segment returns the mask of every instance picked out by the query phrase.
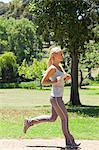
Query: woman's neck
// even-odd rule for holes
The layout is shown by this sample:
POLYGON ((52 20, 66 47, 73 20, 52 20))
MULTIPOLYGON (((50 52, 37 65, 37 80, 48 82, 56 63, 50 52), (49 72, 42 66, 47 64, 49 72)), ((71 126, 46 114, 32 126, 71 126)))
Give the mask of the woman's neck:
POLYGON ((60 62, 54 62, 53 65, 57 67, 59 67, 60 62))

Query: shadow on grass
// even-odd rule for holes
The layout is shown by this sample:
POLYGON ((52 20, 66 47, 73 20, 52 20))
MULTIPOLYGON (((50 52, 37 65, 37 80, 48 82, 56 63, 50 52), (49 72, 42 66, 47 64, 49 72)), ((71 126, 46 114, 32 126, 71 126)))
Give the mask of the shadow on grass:
MULTIPOLYGON (((53 148, 57 149, 56 148, 60 150, 71 150, 71 148, 69 148, 58 146, 40 146, 36 145, 38 146, 27 146, 25 147, 32 148, 50 148, 48 149, 52 148, 55 149, 53 148)), ((77 147, 79 148, 72 148, 72 150, 80 150, 82 148, 77 147)))
POLYGON ((67 108, 68 112, 76 113, 80 115, 92 117, 99 117, 99 106, 93 106, 85 105, 81 105, 83 106, 76 107, 68 106, 67 108))
MULTIPOLYGON (((88 105, 74 106, 70 106, 67 104, 65 104, 66 108, 68 111, 68 112, 75 113, 82 116, 96 117, 99 117, 99 106, 92 106, 88 105)), ((50 108, 50 105, 43 105, 42 107, 44 108, 50 108)), ((35 106, 35 108, 42 108, 40 107, 42 106, 35 106)))

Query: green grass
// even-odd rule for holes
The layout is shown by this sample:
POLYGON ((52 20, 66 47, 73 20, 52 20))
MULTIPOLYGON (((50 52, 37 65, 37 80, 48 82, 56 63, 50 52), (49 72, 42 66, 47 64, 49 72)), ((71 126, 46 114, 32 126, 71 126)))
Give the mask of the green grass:
MULTIPOLYGON (((61 123, 59 117, 56 122, 52 123, 47 123, 35 125, 29 129, 27 134, 25 136, 22 131, 24 117, 28 117, 30 116, 34 117, 43 114, 45 115, 50 114, 50 108, 48 107, 44 108, 43 106, 42 108, 22 109, 2 109, 1 114, 2 112, 2 117, 0 120, 1 124, 0 125, 1 126, 0 131, 0 137, 3 138, 38 138, 36 137, 43 138, 62 137, 63 137, 60 124, 61 123)), ((77 110, 74 111, 76 112, 71 112, 69 107, 68 112, 69 110, 69 123, 71 132, 72 132, 76 139, 98 139, 99 141, 99 133, 98 135, 99 127, 99 120, 98 113, 97 116, 95 111, 95 116, 93 116, 93 117, 85 113, 82 113, 77 110)), ((97 109, 97 113, 99 111, 99 106, 97 109)), ((72 108, 71 109, 72 111, 72 108)))
MULTIPOLYGON (((50 88, 46 89, 48 90, 33 90, 27 89, 29 90, 25 89, 0 89, 0 106, 3 107, 28 107, 49 105, 50 104, 49 102, 50 92, 50 88)), ((80 99, 82 104, 86 105, 99 106, 99 88, 93 88, 89 89, 84 89, 80 90, 80 99)), ((67 103, 69 101, 70 95, 70 89, 69 87, 65 87, 64 94, 64 98, 63 98, 65 103, 67 103)))
POLYGON ((90 81, 90 84, 88 85, 93 86, 99 86, 99 81, 90 81))
MULTIPOLYGON (((61 128, 61 123, 59 118, 53 123, 44 123, 36 125, 35 125, 29 129, 26 135, 24 135, 22 131, 24 118, 29 117, 33 117, 41 115, 49 115, 50 113, 50 104, 49 100, 50 90, 38 90, 10 89, 4 90, 6 89, 0 89, 0 138, 38 138, 36 137, 43 138, 63 137, 63 134, 61 128)), ((70 130, 76 139, 95 139, 99 140, 99 92, 98 88, 94 88, 90 89, 84 89, 80 90, 80 95, 81 103, 83 104, 82 107, 74 107, 66 106, 68 110, 69 118, 69 122, 70 130)), ((67 103, 69 99, 70 90, 71 89, 66 87, 64 93, 64 99, 65 103, 67 103)))

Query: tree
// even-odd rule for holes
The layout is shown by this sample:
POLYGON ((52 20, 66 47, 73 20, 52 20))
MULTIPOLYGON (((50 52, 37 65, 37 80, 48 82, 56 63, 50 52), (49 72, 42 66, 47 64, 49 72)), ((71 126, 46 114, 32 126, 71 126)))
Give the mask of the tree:
POLYGON ((11 0, 13 1, 9 2, 9 9, 6 13, 5 15, 8 17, 10 17, 19 18, 21 15, 23 10, 21 8, 21 0, 11 0))
POLYGON ((0 55, 0 69, 1 73, 0 73, 2 81, 3 82, 15 82, 16 81, 17 73, 17 69, 16 56, 11 52, 5 52, 5 53, 0 55))
POLYGON ((33 63, 30 65, 27 64, 26 60, 23 61, 21 65, 21 66, 18 67, 18 71, 19 75, 20 76, 24 79, 28 79, 32 80, 36 79, 39 80, 40 86, 42 89, 41 80, 44 73, 47 68, 46 60, 44 59, 40 61, 36 60, 38 59, 33 59, 33 63))
POLYGON ((18 68, 18 73, 21 78, 21 79, 25 80, 28 79, 32 79, 32 72, 30 71, 30 67, 27 62, 25 58, 22 63, 18 68))
POLYGON ((39 54, 41 51, 42 44, 40 38, 36 36, 36 28, 31 21, 30 21, 27 19, 23 18, 18 20, 12 19, 11 18, 13 26, 14 27, 9 26, 8 31, 9 35, 7 36, 9 36, 8 40, 9 44, 9 47, 10 51, 14 52, 18 59, 17 58, 19 64, 20 63, 21 63, 25 58, 28 63, 30 63, 31 62, 33 58, 38 57, 39 60, 39 54))
POLYGON ((8 47, 8 40, 7 29, 5 23, 6 25, 6 20, 3 19, 5 18, 0 18, 0 53, 3 53, 8 47))
POLYGON ((70 53, 71 59, 71 73, 72 77, 71 90, 70 102, 74 105, 79 105, 82 103, 80 103, 78 87, 78 70, 79 54, 84 52, 84 45, 85 41, 87 41, 91 38, 92 38, 91 34, 91 30, 94 25, 97 24, 97 15, 98 8, 96 4, 98 3, 98 1, 90 0, 92 1, 78 0, 33 0, 32 3, 32 12, 34 17, 33 20, 38 26, 38 33, 43 35, 43 37, 46 35, 50 36, 49 35, 50 32, 51 34, 51 36, 50 37, 63 47, 68 47, 70 53))
POLYGON ((94 39, 89 41, 90 42, 86 42, 84 48, 85 46, 86 52, 86 53, 81 54, 80 57, 80 63, 79 65, 81 70, 81 68, 85 69, 86 68, 88 69, 88 73, 87 77, 92 80, 94 80, 94 79, 91 74, 91 69, 99 66, 99 40, 98 42, 99 36, 99 30, 98 32, 99 28, 99 25, 98 25, 92 30, 94 33, 94 39))
POLYGON ((9 5, 6 3, 0 1, 0 15, 4 15, 8 10, 9 9, 9 5))
POLYGON ((40 36, 38 37, 36 34, 36 27, 32 22, 27 19, 23 18, 16 20, 14 18, 10 18, 8 19, 4 17, 0 17, 0 53, 4 53, 7 49, 7 51, 12 51, 17 57, 17 62, 21 64, 21 63, 25 58, 29 64, 30 63, 31 63, 33 58, 37 58, 38 60, 42 58, 42 40, 40 36))
POLYGON ((34 77, 39 80, 41 89, 42 87, 41 81, 44 73, 47 68, 46 61, 44 59, 40 61, 37 61, 37 59, 34 59, 32 67, 33 71, 34 77))

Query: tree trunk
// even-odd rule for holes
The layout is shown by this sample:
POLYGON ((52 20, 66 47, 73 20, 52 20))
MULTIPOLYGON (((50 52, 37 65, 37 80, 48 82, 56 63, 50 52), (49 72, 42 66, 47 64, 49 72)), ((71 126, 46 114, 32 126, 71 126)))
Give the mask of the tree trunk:
POLYGON ((72 55, 71 70, 71 76, 72 78, 71 87, 70 102, 72 105, 77 105, 75 106, 81 105, 80 99, 79 98, 78 83, 78 59, 77 52, 73 51, 72 55))
POLYGON ((82 88, 83 76, 82 70, 80 68, 80 90, 82 88))
POLYGON ((42 89, 42 87, 41 80, 43 79, 40 79, 40 89, 42 89))

